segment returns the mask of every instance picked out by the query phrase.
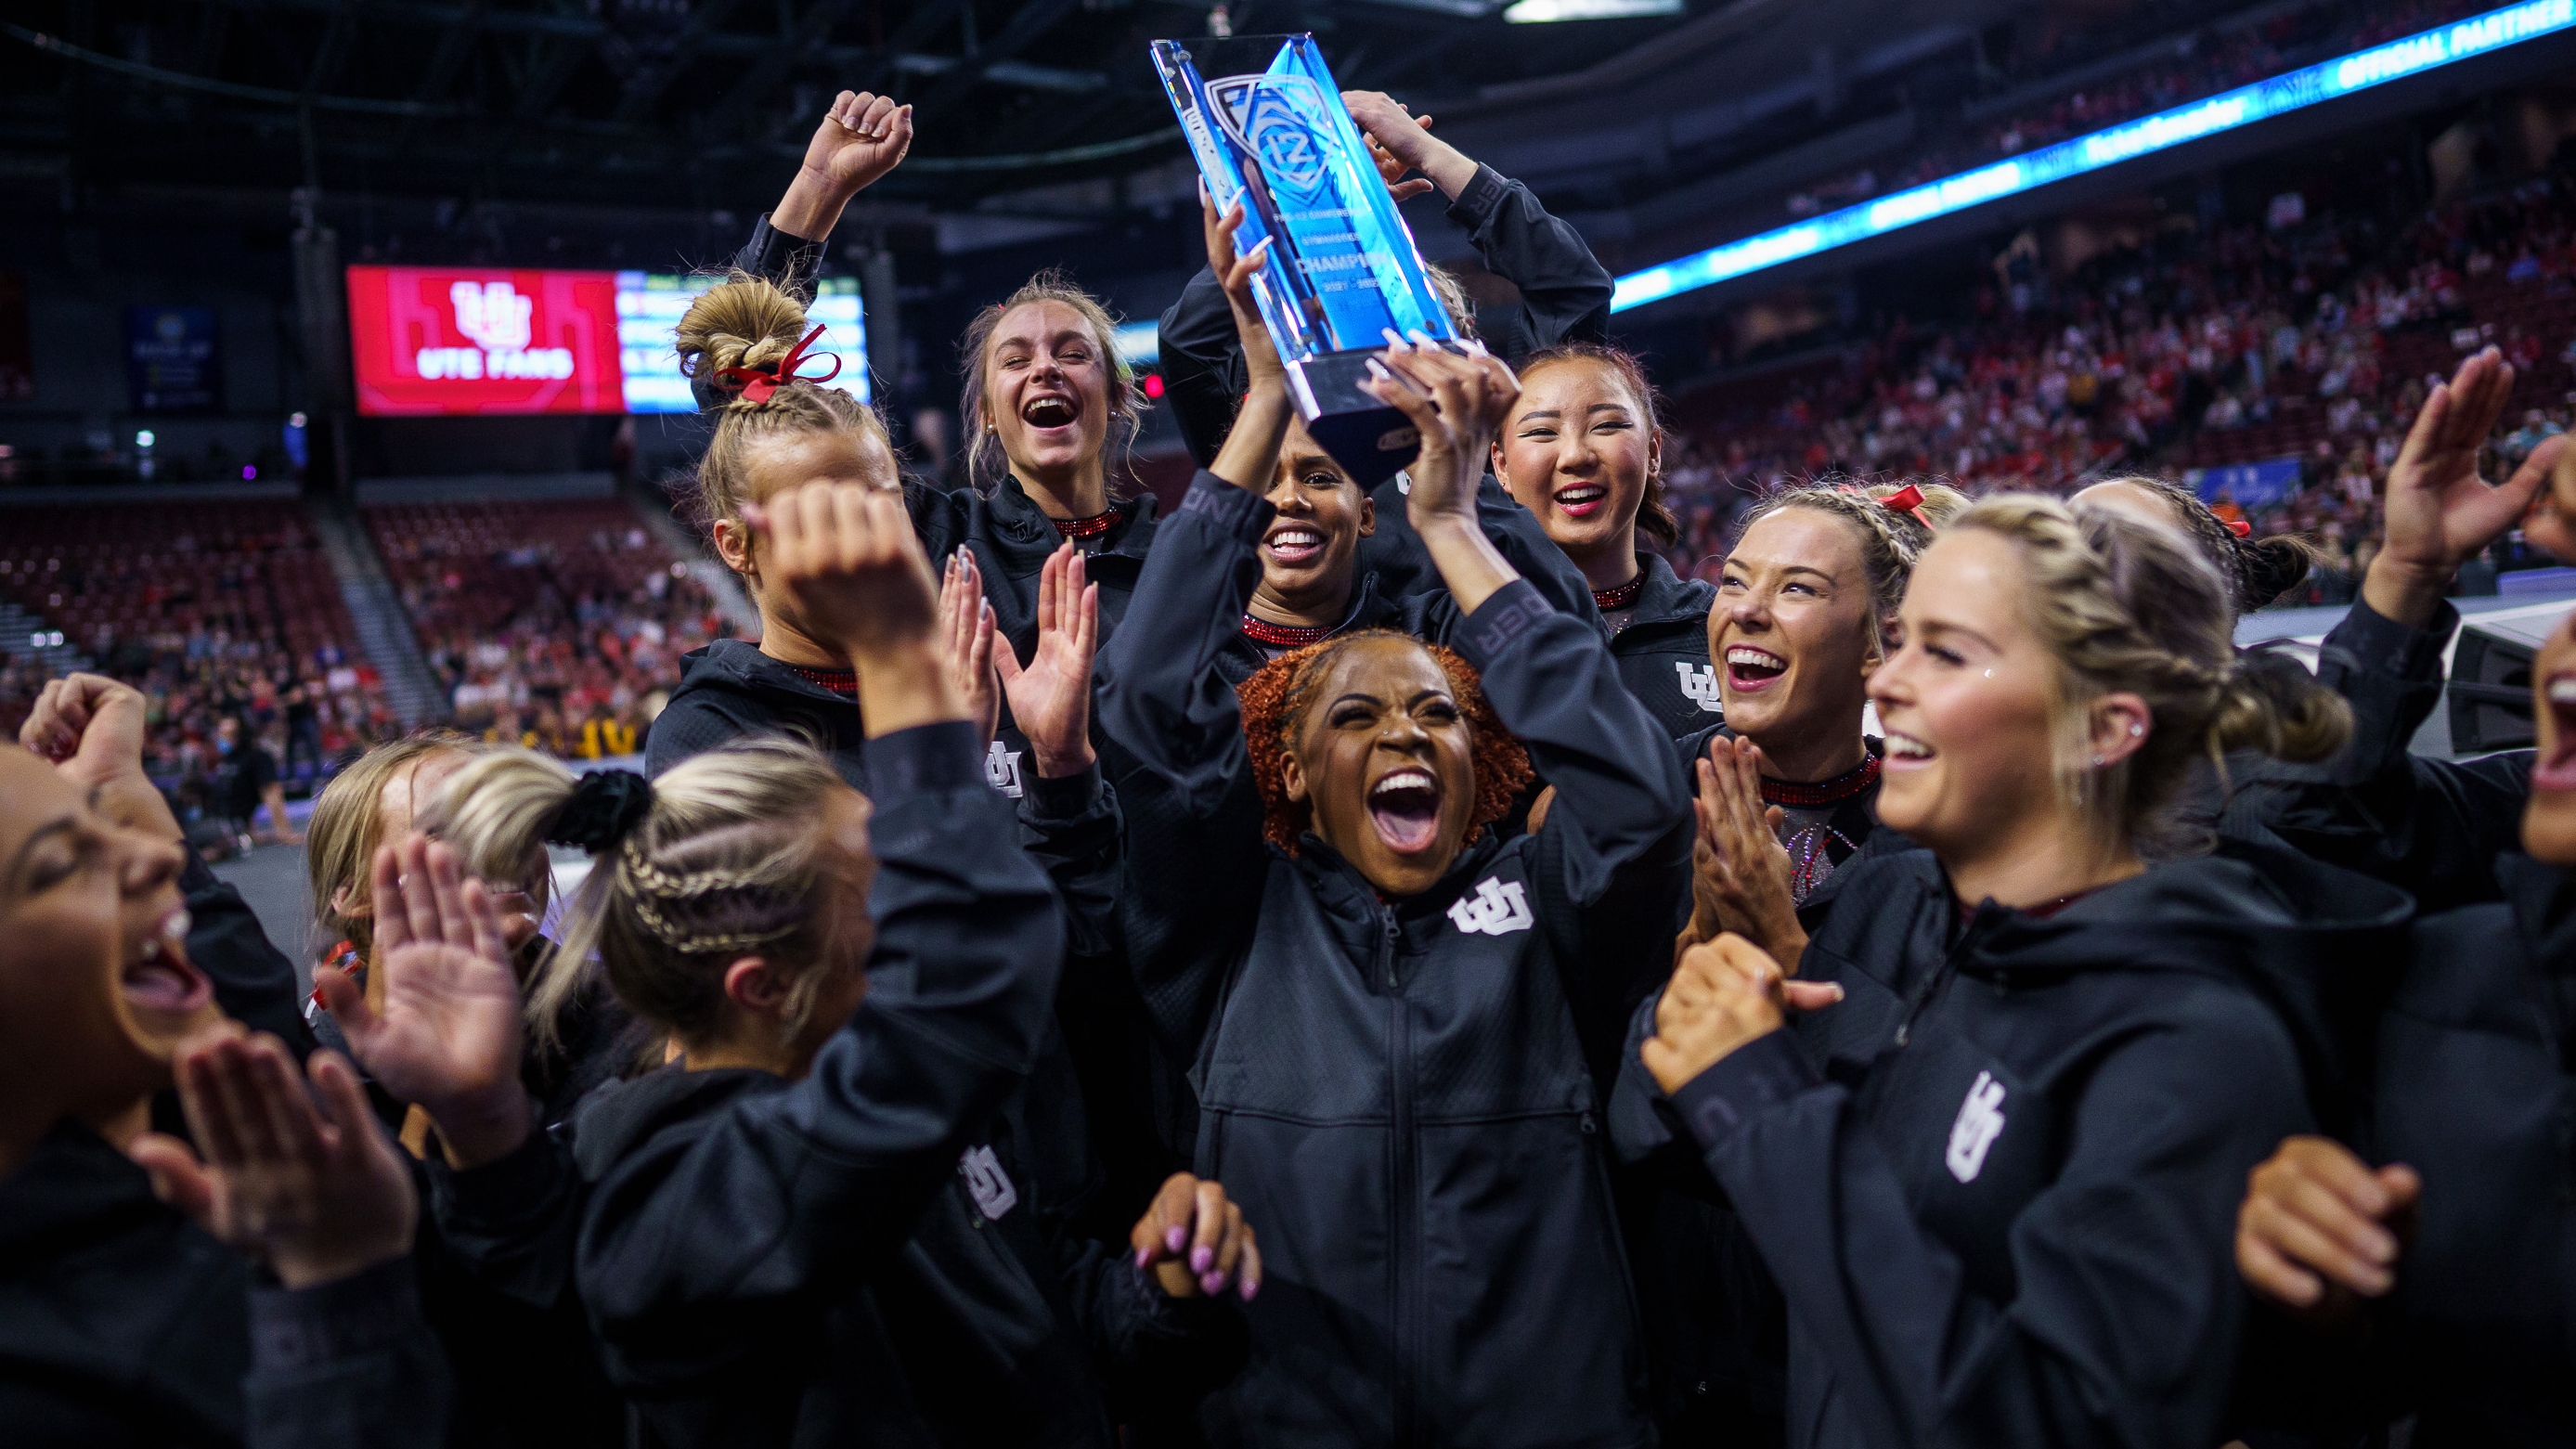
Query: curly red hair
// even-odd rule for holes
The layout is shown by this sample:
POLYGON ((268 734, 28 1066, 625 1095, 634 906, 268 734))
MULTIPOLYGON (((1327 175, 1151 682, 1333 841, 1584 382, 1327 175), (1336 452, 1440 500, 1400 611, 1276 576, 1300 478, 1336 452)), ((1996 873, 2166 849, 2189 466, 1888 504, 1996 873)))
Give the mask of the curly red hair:
POLYGON ((1473 842, 1487 825, 1503 818, 1535 777, 1527 751, 1493 711, 1482 692, 1478 672, 1453 650, 1392 630, 1370 629, 1351 632, 1280 655, 1255 672, 1237 691, 1254 778, 1264 804, 1264 837, 1292 856, 1311 821, 1311 803, 1289 799, 1284 774, 1291 734, 1312 704, 1325 672, 1322 666, 1347 645, 1370 639, 1401 639, 1426 651, 1443 670, 1472 735, 1475 788, 1474 811, 1467 840, 1473 842))

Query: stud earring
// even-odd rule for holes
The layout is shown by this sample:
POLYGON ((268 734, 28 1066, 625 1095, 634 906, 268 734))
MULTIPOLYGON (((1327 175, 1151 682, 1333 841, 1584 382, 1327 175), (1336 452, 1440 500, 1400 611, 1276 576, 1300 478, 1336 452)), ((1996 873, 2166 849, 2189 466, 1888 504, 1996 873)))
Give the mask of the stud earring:
POLYGON ((2129 733, 2132 738, 2142 737, 2145 732, 2143 724, 2133 722, 2129 728, 2129 733))

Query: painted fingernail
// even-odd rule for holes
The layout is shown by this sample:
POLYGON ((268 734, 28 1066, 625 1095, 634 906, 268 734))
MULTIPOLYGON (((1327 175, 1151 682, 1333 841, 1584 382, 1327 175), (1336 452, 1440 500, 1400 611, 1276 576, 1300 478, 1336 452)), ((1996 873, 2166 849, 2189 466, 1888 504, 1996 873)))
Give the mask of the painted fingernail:
POLYGON ((1166 1235, 1167 1249, 1177 1254, 1185 1247, 1187 1240, 1187 1232, 1184 1226, 1176 1225, 1169 1228, 1166 1235))
POLYGON ((1257 1294, 1259 1287, 1258 1281, 1246 1280, 1239 1285, 1240 1298, 1246 1302, 1251 1301, 1257 1294))
POLYGON ((1151 1263, 1152 1253, 1150 1247, 1143 1247, 1136 1250, 1136 1267, 1141 1270, 1147 1267, 1151 1263))
POLYGON ((1419 347, 1427 349, 1437 347, 1437 342, 1424 331, 1418 328, 1408 329, 1407 336, 1415 342, 1419 347))
POLYGON ((1200 1275, 1199 1282, 1202 1293, 1211 1297, 1218 1295, 1224 1287, 1224 1275, 1213 1272, 1207 1272, 1200 1275))
POLYGON ((1366 359, 1366 367, 1373 377, 1391 383, 1393 379, 1392 373, 1375 357, 1366 359))
POLYGON ((1392 327, 1382 327, 1382 332, 1391 350, 1409 350, 1409 345, 1404 338, 1392 327))
POLYGON ((1190 1257, 1191 1268, 1195 1273, 1206 1274, 1211 1271, 1214 1260, 1214 1253, 1212 1247, 1202 1245, 1193 1250, 1190 1257))

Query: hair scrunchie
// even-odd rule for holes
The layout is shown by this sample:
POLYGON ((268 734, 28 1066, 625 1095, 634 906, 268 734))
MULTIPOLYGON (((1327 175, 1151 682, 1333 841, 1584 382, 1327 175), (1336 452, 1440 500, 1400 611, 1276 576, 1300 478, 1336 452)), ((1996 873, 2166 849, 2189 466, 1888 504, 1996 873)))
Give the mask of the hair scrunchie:
POLYGON ((595 855, 617 846, 648 815, 653 803, 653 788, 645 776, 617 768, 586 773, 546 830, 545 843, 575 846, 595 855))

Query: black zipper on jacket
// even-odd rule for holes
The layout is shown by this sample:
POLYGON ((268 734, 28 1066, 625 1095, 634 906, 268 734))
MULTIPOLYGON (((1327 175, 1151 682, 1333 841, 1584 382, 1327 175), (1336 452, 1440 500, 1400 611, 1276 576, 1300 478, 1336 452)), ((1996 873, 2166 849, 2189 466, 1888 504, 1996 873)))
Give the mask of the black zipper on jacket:
POLYGON ((1972 917, 1939 966, 1918 988, 1907 1003, 1894 1034, 1893 1045, 1900 1050, 1909 1044, 1914 1026, 1926 1012, 1934 999, 1973 947, 1988 932, 1980 930, 1980 922, 1972 917))
POLYGON ((1393 1283, 1393 1444, 1410 1445, 1415 1439, 1414 1375, 1417 1349, 1420 1237, 1417 1182, 1418 1166, 1413 1115, 1413 1076, 1409 1018, 1395 962, 1399 929, 1392 906, 1380 904, 1373 974, 1388 993, 1391 1087, 1392 1143, 1390 1260, 1393 1283))

